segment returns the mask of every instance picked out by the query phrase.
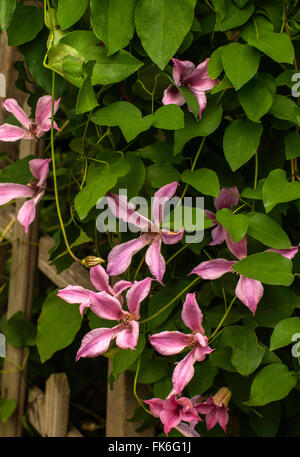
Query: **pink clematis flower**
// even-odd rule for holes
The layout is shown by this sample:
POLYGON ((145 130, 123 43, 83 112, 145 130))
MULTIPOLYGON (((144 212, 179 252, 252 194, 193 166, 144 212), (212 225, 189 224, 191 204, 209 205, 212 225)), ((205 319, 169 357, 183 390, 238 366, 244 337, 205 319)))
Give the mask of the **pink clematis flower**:
MULTIPOLYGON (((47 95, 39 98, 36 108, 35 121, 30 120, 26 113, 21 108, 15 99, 8 99, 2 104, 6 111, 11 112, 18 121, 22 124, 24 128, 12 125, 6 123, 0 126, 0 140, 7 142, 12 142, 21 139, 30 139, 39 138, 51 128, 51 121, 52 99, 51 95, 47 95)), ((54 115, 59 108, 60 99, 54 101, 54 115)), ((54 120, 53 126, 56 130, 60 130, 54 120)))
MULTIPOLYGON (((228 189, 224 188, 220 190, 218 197, 214 199, 214 205, 217 211, 226 208, 230 209, 238 204, 240 195, 237 187, 232 187, 228 189)), ((224 227, 217 222, 216 215, 212 211, 206 210, 205 211, 207 218, 213 220, 211 227, 215 227, 211 233, 213 240, 208 245, 217 245, 222 244, 225 240, 225 235, 226 231, 224 227)))
POLYGON ((111 210, 116 217, 121 219, 138 227, 141 232, 145 232, 138 238, 118 245, 113 248, 108 257, 108 261, 107 270, 108 274, 113 276, 122 274, 129 266, 131 262, 132 256, 138 252, 146 246, 149 246, 146 255, 145 260, 153 276, 161 283, 164 275, 166 266, 165 261, 161 253, 161 244, 174 244, 178 242, 182 239, 184 232, 184 227, 178 232, 174 232, 160 228, 163 218, 164 208, 167 201, 175 194, 178 184, 177 182, 172 182, 159 189, 154 196, 154 201, 152 209, 153 218, 153 222, 134 211, 132 204, 128 203, 125 196, 118 196, 114 194, 108 194, 108 201, 111 210))
POLYGON ((177 364, 172 377, 173 386, 177 394, 180 395, 182 391, 192 378, 194 374, 194 363, 202 361, 214 350, 208 346, 208 339, 202 326, 203 315, 196 300, 195 293, 190 293, 186 295, 186 299, 184 303, 181 317, 186 326, 192 330, 192 334, 187 334, 177 331, 166 331, 150 336, 150 342, 159 353, 163 355, 174 355, 179 353, 185 348, 192 348, 190 352, 177 364))
POLYGON ((49 163, 52 159, 33 159, 29 161, 29 168, 34 178, 29 184, 25 185, 10 183, 0 183, 0 205, 3 205, 13 200, 31 197, 21 207, 18 212, 17 220, 23 225, 27 234, 29 225, 33 222, 36 212, 36 206, 44 195, 47 176, 49 172, 49 163))
POLYGON ((193 399, 190 399, 185 397, 177 398, 176 394, 172 393, 164 400, 156 398, 144 401, 147 404, 149 404, 151 413, 154 417, 159 417, 164 427, 164 431, 166 436, 172 428, 178 429, 184 436, 193 437, 200 436, 194 429, 195 425, 201 420, 195 407, 193 399))
MULTIPOLYGON (((97 265, 90 269, 90 280, 95 289, 101 292, 105 291, 106 293, 119 300, 120 304, 123 304, 123 297, 120 295, 126 290, 132 286, 132 282, 121 280, 115 283, 113 287, 109 285, 109 276, 101 265, 97 265)), ((70 285, 65 288, 58 291, 57 295, 62 299, 68 303, 77 304, 81 304, 79 309, 82 316, 85 309, 90 307, 92 296, 99 295, 99 293, 84 288, 80 286, 74 286, 70 285)))
MULTIPOLYGON (((207 59, 196 67, 191 61, 183 61, 173 58, 172 60, 174 64, 173 69, 173 78, 175 83, 178 87, 183 86, 189 88, 196 97, 199 104, 199 118, 201 118, 202 111, 205 109, 207 102, 205 92, 212 89, 219 82, 210 78, 207 72, 207 66, 209 59, 207 59)), ((184 105, 186 102, 183 96, 176 86, 170 85, 164 92, 162 102, 164 105, 173 104, 180 106, 184 105)))
POLYGON ((117 346, 122 349, 134 349, 137 345, 139 333, 140 304, 146 298, 150 291, 152 278, 147 278, 141 281, 135 281, 132 286, 128 291, 126 295, 127 305, 129 311, 123 310, 120 301, 115 297, 105 291, 98 294, 95 293, 91 294, 91 300, 90 309, 100 318, 119 321, 119 324, 112 328, 99 328, 91 330, 82 340, 81 346, 76 355, 76 361, 83 357, 96 357, 104 353, 108 350, 111 341, 115 338, 117 346))
POLYGON ((206 421, 207 429, 210 430, 218 423, 225 432, 229 418, 228 412, 229 410, 228 405, 231 398, 231 393, 229 389, 223 386, 213 397, 208 397, 206 401, 202 403, 197 403, 195 406, 199 414, 203 414, 206 415, 206 421))
MULTIPOLYGON (((240 242, 233 243, 227 231, 225 231, 225 238, 227 246, 238 260, 232 261, 222 258, 212 260, 203 262, 193 269, 190 274, 196 274, 203 279, 213 280, 219 278, 229 272, 237 274, 233 269, 232 266, 241 260, 247 257, 247 240, 245 236, 240 242)), ((264 291, 263 285, 260 281, 240 275, 235 292, 235 293, 239 300, 248 307, 253 314, 256 312, 257 306, 263 295, 264 291)), ((298 253, 298 247, 293 247, 290 249, 282 250, 270 249, 264 252, 276 252, 290 259, 291 259, 298 253)))

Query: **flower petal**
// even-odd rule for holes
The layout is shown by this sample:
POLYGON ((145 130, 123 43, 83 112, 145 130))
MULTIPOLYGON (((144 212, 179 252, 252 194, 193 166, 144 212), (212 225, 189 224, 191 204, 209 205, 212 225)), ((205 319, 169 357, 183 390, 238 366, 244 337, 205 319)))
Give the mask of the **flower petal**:
POLYGON ((183 95, 182 94, 175 85, 171 85, 166 89, 164 90, 164 94, 162 100, 163 105, 175 104, 179 106, 183 106, 186 102, 183 95))
POLYGON ((194 365, 195 361, 194 354, 194 350, 192 350, 177 364, 174 370, 172 378, 173 385, 178 395, 181 395, 182 391, 190 381, 193 377, 194 373, 194 365))
POLYGON ((241 260, 247 257, 247 240, 246 236, 242 237, 244 238, 238 242, 233 242, 228 232, 224 228, 224 233, 226 244, 228 248, 234 256, 240 260, 241 260))
POLYGON ((229 272, 233 272, 232 267, 237 261, 231 261, 221 258, 218 259, 216 259, 200 263, 197 267, 194 268, 190 274, 196 274, 203 279, 208 279, 210 280, 219 278, 225 274, 229 272))
POLYGON ((90 292, 90 297, 91 303, 90 308, 95 314, 101 318, 111 320, 120 320, 123 314, 123 311, 120 303, 118 299, 112 296, 105 291, 99 292, 101 293, 90 292))
POLYGON ((78 304, 82 303, 87 300, 89 300, 89 291, 80 286, 75 286, 69 285, 63 289, 58 290, 57 296, 68 303, 74 304, 78 304))
POLYGON ((29 225, 34 221, 36 213, 36 205, 37 205, 44 194, 43 190, 42 192, 39 192, 36 196, 25 202, 19 210, 18 213, 17 220, 18 220, 20 224, 24 226, 25 233, 29 232, 28 231, 29 225))
POLYGON ((217 421, 221 427, 224 431, 226 434, 226 427, 229 420, 228 410, 229 409, 224 406, 222 407, 217 407, 215 414, 216 416, 217 421))
POLYGON ((161 253, 161 245, 162 241, 160 236, 154 239, 154 240, 147 250, 145 261, 149 267, 151 273, 162 285, 162 280, 164 275, 166 266, 165 261, 161 253))
POLYGON ((152 346, 156 349, 156 351, 163 355, 172 355, 180 353, 183 349, 190 346, 191 342, 191 336, 178 331, 163 331, 163 332, 155 334, 149 337, 150 342, 152 346))
POLYGON ((51 159, 34 159, 29 161, 29 167, 32 174, 35 178, 39 180, 40 181, 36 184, 40 187, 44 185, 46 180, 49 173, 49 164, 51 161, 51 159))
POLYGON ((202 91, 206 91, 211 90, 214 86, 218 84, 218 80, 211 79, 207 71, 207 66, 209 61, 209 57, 206 60, 198 65, 187 79, 192 89, 200 90, 202 91))
POLYGON ((211 245, 217 245, 222 244, 225 240, 224 229, 219 223, 211 232, 212 238, 213 240, 208 244, 211 245))
POLYGON ((162 222, 163 218, 164 209, 166 202, 172 198, 176 192, 178 186, 178 182, 173 182, 171 183, 166 185, 161 188, 154 194, 153 201, 152 209, 153 219, 155 225, 160 226, 161 222, 162 222))
POLYGON ((136 346, 138 342, 139 332, 139 323, 135 321, 131 321, 130 324, 130 328, 126 328, 126 329, 121 331, 117 336, 116 341, 117 346, 121 348, 122 349, 135 349, 136 346))
POLYGON ((128 291, 126 295, 127 304, 128 310, 138 318, 140 317, 140 303, 147 297, 149 293, 151 288, 151 284, 153 279, 148 277, 143 280, 139 281, 134 281, 133 285, 128 291))
POLYGON ((96 265, 90 269, 90 278, 91 282, 96 290, 101 291, 106 291, 106 292, 111 294, 112 290, 112 289, 109 284, 109 276, 101 265, 96 265))
POLYGON ((161 232, 161 237, 164 244, 170 245, 178 243, 183 238, 184 232, 184 228, 183 226, 179 232, 173 232, 166 229, 162 229, 161 232))
POLYGON ((18 121, 19 121, 28 131, 30 127, 32 123, 32 122, 23 110, 19 105, 15 99, 9 98, 3 102, 3 107, 7 110, 5 111, 11 112, 18 121))
POLYGON ((195 68, 195 65, 190 61, 182 61, 178 59, 172 58, 173 64, 173 78, 175 83, 179 86, 181 85, 183 81, 187 80, 187 78, 191 76, 195 68))
POLYGON ((297 255, 299 248, 299 246, 293 246, 292 248, 288 249, 268 249, 264 252, 273 252, 278 253, 287 258, 291 260, 292 259, 297 255))
POLYGON ((214 199, 214 204, 216 209, 219 210, 225 208, 232 209, 232 207, 238 205, 240 195, 239 191, 237 187, 231 187, 229 188, 224 188, 220 190, 218 197, 214 199))
POLYGON ((194 332, 203 332, 202 322, 203 318, 203 315, 199 306, 196 299, 196 293, 188 293, 184 302, 181 316, 184 323, 189 328, 194 332))
POLYGON ((107 193, 107 199, 109 207, 112 213, 116 218, 124 220, 124 221, 132 224, 137 227, 141 230, 146 231, 152 226, 151 221, 147 218, 135 211, 133 204, 127 201, 127 195, 118 195, 111 193, 107 193))
POLYGON ((9 183, 0 183, 0 205, 3 205, 7 203, 12 200, 21 198, 32 197, 34 193, 34 191, 28 186, 19 184, 9 183))
MULTIPOLYGON (((198 101, 199 106, 199 110, 198 115, 201 120, 202 112, 206 107, 207 103, 207 100, 205 92, 191 88, 192 93, 195 95, 198 101)), ((190 107, 188 111, 192 111, 190 107)))
POLYGON ((121 274, 126 271, 130 264, 132 259, 132 256, 149 244, 149 240, 147 238, 145 234, 138 238, 129 241, 118 245, 113 248, 110 253, 108 257, 107 273, 112 276, 116 276, 121 274))
POLYGON ((126 290, 132 286, 132 282, 123 280, 120 280, 114 285, 113 290, 114 295, 117 297, 122 294, 122 292, 126 290))
POLYGON ((175 427, 183 436, 188 437, 200 437, 200 434, 198 433, 194 430, 195 426, 198 423, 195 421, 193 422, 192 422, 188 425, 183 422, 182 422, 177 426, 175 427))
MULTIPOLYGON (((52 98, 49 94, 44 96, 40 97, 37 103, 35 117, 36 123, 41 130, 45 132, 49 130, 51 128, 51 124, 52 104, 52 98)), ((59 98, 58 100, 54 100, 54 115, 57 111, 59 106, 60 100, 59 98)))
POLYGON ((13 142, 23 138, 28 138, 28 132, 26 132, 23 128, 5 123, 5 124, 1 125, 0 128, 0 140, 2 141, 9 142, 13 142))
POLYGON ((104 353, 108 350, 111 340, 119 333, 120 329, 120 324, 115 327, 111 328, 100 328, 94 329, 85 335, 82 341, 80 348, 77 353, 76 357, 76 361, 83 357, 96 357, 104 353))
POLYGON ((247 278, 241 275, 235 290, 236 295, 240 300, 243 303, 250 309, 253 314, 255 313, 257 306, 263 295, 264 291, 263 285, 258 281, 253 279, 247 278))
POLYGON ((155 417, 160 417, 160 413, 161 413, 163 409, 163 405, 164 401, 162 399, 158 398, 154 398, 149 400, 144 400, 144 403, 148 404, 150 406, 150 410, 151 414, 155 417))

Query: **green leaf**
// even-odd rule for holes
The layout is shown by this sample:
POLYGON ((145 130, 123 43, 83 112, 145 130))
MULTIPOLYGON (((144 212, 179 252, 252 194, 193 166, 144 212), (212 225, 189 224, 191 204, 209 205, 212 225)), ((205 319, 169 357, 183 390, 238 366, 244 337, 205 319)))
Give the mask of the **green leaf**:
POLYGON ((138 155, 145 159, 147 159, 154 163, 170 162, 173 163, 181 163, 182 157, 178 155, 174 157, 173 150, 173 145, 160 141, 143 147, 135 151, 138 155))
POLYGON ((112 360, 112 364, 113 368, 112 369, 116 380, 120 373, 128 369, 136 360, 143 350, 145 346, 146 342, 145 337, 142 333, 139 337, 138 343, 134 350, 130 349, 120 350, 113 354, 112 360))
POLYGON ((277 325, 279 321, 289 318, 293 313, 295 307, 300 308, 300 297, 289 288, 277 286, 278 287, 270 286, 265 286, 264 294, 255 314, 255 320, 258 326, 264 327, 273 328, 277 325))
POLYGON ((149 384, 158 382, 168 374, 168 362, 164 359, 158 359, 154 358, 153 351, 146 350, 143 353, 141 358, 140 369, 137 382, 143 384, 149 384), (144 357, 144 354, 147 355, 147 357, 144 357))
POLYGON ((287 97, 282 95, 276 95, 273 103, 270 109, 270 113, 274 115, 276 118, 289 121, 296 125, 300 126, 300 109, 298 105, 294 101, 287 97))
POLYGON ((247 214, 249 222, 248 230, 248 234, 259 241, 268 246, 275 249, 287 249, 291 248, 291 244, 288 237, 282 228, 270 217, 264 214, 256 212, 251 212, 247 214))
POLYGON ((221 337, 222 345, 232 347, 231 363, 242 376, 247 376, 254 372, 260 364, 265 351, 258 343, 255 332, 248 328, 237 325, 235 326, 231 326, 225 329, 221 337))
POLYGON ((32 323, 25 319, 24 312, 19 311, 12 315, 8 321, 6 315, 3 316, 1 320, 1 330, 5 336, 8 343, 17 348, 21 348, 25 346, 35 346, 35 341, 36 331, 35 327, 32 323))
POLYGON ((222 108, 219 104, 219 106, 209 106, 202 112, 202 116, 200 120, 196 121, 192 115, 188 113, 185 117, 185 128, 175 131, 174 138, 174 155, 175 155, 181 152, 186 142, 193 138, 198 137, 208 136, 214 132, 219 126, 221 122, 222 118, 222 108))
POLYGON ((223 69, 222 55, 223 49, 222 47, 219 47, 212 53, 208 62, 207 69, 207 71, 209 75, 212 79, 216 79, 221 73, 223 69))
POLYGON ((82 319, 80 314, 78 305, 70 304, 57 297, 57 290, 55 290, 47 297, 42 306, 42 311, 38 320, 38 326, 36 342, 38 350, 42 363, 51 358, 54 353, 66 347, 72 343, 81 325, 82 319))
POLYGON ((216 218, 219 223, 228 231, 233 242, 237 242, 241 240, 245 235, 247 231, 248 227, 248 219, 246 215, 240 214, 236 215, 232 214, 231 210, 227 208, 223 208, 225 209, 218 210, 216 214, 216 218))
POLYGON ((9 26, 7 30, 8 40, 8 46, 18 46, 34 39, 41 30, 44 24, 43 9, 37 8, 33 6, 26 6, 18 2, 15 9, 12 19, 9 26))
POLYGON ((147 178, 150 180, 152 187, 159 188, 171 182, 180 180, 180 174, 176 168, 172 164, 168 163, 162 163, 158 164, 154 164, 148 167, 146 171, 147 178))
POLYGON ((168 376, 166 377, 154 384, 153 389, 153 396, 154 398, 158 398, 165 399, 169 394, 172 389, 172 381, 170 377, 168 376))
POLYGON ((222 48, 222 61, 226 75, 232 83, 236 90, 240 89, 243 86, 256 74, 259 66, 260 58, 260 53, 254 48, 245 44, 236 43, 232 43, 222 48))
POLYGON ((136 9, 136 27, 137 33, 142 43, 143 47, 153 62, 157 64, 159 68, 163 70, 169 61, 175 54, 192 25, 194 14, 195 0, 160 0, 159 2, 155 0, 140 0, 136 9), (175 17, 179 20, 174 20, 175 17))
POLYGON ((243 108, 247 116, 251 121, 255 122, 259 122, 262 116, 266 114, 272 106, 274 99, 276 91, 276 87, 275 83, 273 79, 269 74, 265 73, 259 73, 241 89, 238 92, 238 97, 239 101, 243 108))
POLYGON ((259 437, 275 437, 277 434, 281 419, 281 404, 278 402, 274 402, 258 409, 256 415, 254 412, 250 414, 249 419, 251 426, 255 432, 259 437))
POLYGON ((188 88, 183 86, 179 86, 181 87, 177 87, 179 91, 183 96, 188 106, 191 110, 191 111, 194 115, 195 119, 198 120, 199 114, 199 103, 197 98, 193 92, 188 88))
POLYGON ((252 17, 253 20, 249 21, 245 25, 242 29, 241 33, 241 37, 246 41, 248 42, 248 41, 251 37, 255 39, 261 35, 262 33, 269 32, 273 32, 273 25, 266 17, 261 14, 258 14, 252 17))
POLYGON ((290 317, 279 322, 276 326, 271 336, 270 345, 270 350, 272 351, 289 345, 293 343, 293 335, 296 334, 300 335, 300 317, 290 317))
POLYGON ((92 73, 95 63, 96 62, 92 61, 88 63, 83 65, 83 72, 85 67, 89 67, 88 73, 79 91, 76 104, 76 114, 81 114, 93 110, 97 105, 98 107, 98 102, 93 89, 91 78, 92 73))
POLYGON ((289 160, 296 158, 300 156, 300 134, 294 131, 289 131, 285 138, 285 145, 286 159, 289 160))
POLYGON ((119 126, 127 142, 129 142, 133 139, 140 133, 150 128, 153 122, 153 115, 146 116, 143 118, 140 110, 132 104, 124 101, 120 101, 111 104, 98 110, 91 116, 91 120, 98 125, 115 126, 119 126))
POLYGON ((290 286, 294 279, 292 272, 292 264, 290 260, 278 253, 270 252, 264 252, 249 256, 233 265, 232 268, 239 273, 249 278, 255 279, 266 284, 290 286))
POLYGON ((205 392, 212 386, 214 379, 219 371, 217 367, 211 366, 208 361, 205 361, 200 364, 195 364, 194 376, 188 385, 187 390, 190 397, 203 394, 205 392))
POLYGON ((76 195, 74 202, 76 210, 81 220, 85 218, 93 207, 95 207, 99 199, 105 196, 108 191, 114 187, 119 177, 125 176, 130 170, 130 165, 124 158, 115 158, 109 165, 109 167, 105 165, 92 163, 89 167, 86 186, 76 195))
POLYGON ((153 117, 154 119, 153 126, 157 128, 169 130, 175 130, 184 128, 184 114, 182 110, 178 106, 174 104, 163 106, 157 109, 154 113, 153 117))
POLYGON ((286 63, 293 64, 294 56, 294 49, 291 40, 287 34, 283 33, 265 32, 258 37, 260 38, 249 37, 248 44, 255 47, 264 53, 272 59, 279 63, 286 63))
POLYGON ((263 131, 262 126, 247 120, 238 119, 235 120, 226 128, 223 140, 223 146, 226 159, 233 171, 235 171, 250 160, 257 151, 261 135, 263 131))
POLYGON ((8 27, 12 18, 16 5, 16 0, 0 0, 0 27, 2 31, 6 31, 8 27))
POLYGON ((111 55, 123 48, 127 46, 133 36, 135 27, 134 16, 137 0, 91 0, 91 21, 92 27, 97 37, 105 43, 107 50, 107 56, 111 55))
POLYGON ((17 405, 17 401, 14 399, 0 399, 0 417, 3 423, 4 422, 5 423, 15 410, 17 405))
POLYGON ((288 366, 277 363, 268 365, 261 370, 255 377, 251 386, 250 397, 249 401, 243 403, 246 405, 251 406, 263 406, 269 403, 285 398, 295 386, 297 382, 293 372, 289 371, 288 366))
POLYGON ((17 183, 26 185, 32 178, 32 175, 29 168, 29 161, 35 158, 32 154, 23 159, 21 159, 14 163, 0 170, 0 182, 6 182, 17 183))
POLYGON ((220 189, 220 185, 218 177, 216 173, 212 170, 206 168, 202 168, 194 171, 186 170, 182 174, 182 178, 181 176, 183 182, 189 184, 197 190, 203 194, 212 196, 217 197, 220 189))
MULTIPOLYGON (((145 167, 143 162, 135 152, 130 151, 126 153, 126 160, 129 164, 131 168, 129 172, 125 176, 118 179, 117 185, 118 189, 127 189, 128 198, 130 199, 137 196, 143 186, 145 179, 145 167)), ((115 193, 113 189, 112 192, 115 193)))
POLYGON ((57 13, 57 17, 58 23, 63 30, 64 30, 70 27, 78 21, 84 13, 89 2, 89 0, 59 0, 58 5, 57 13))
POLYGON ((271 211, 278 203, 282 203, 291 201, 300 198, 300 182, 288 182, 285 171, 281 169, 277 169, 270 172, 264 183, 263 188, 263 200, 265 208, 267 213, 271 211))
MULTIPOLYGON (((215 31, 225 31, 233 29, 238 27, 243 24, 247 21, 254 11, 254 6, 251 2, 243 8, 238 8, 232 0, 225 0, 224 5, 221 11, 219 10, 217 15, 215 31)), ((213 0, 214 7, 218 1, 219 4, 219 0, 213 0)))

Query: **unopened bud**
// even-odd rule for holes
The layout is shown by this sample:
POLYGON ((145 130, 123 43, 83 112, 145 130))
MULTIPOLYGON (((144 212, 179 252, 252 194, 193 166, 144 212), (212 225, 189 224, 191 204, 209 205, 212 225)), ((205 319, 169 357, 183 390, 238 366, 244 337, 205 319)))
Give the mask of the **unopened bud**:
POLYGON ((226 387, 222 387, 213 397, 214 402, 217 406, 221 406, 222 404, 227 407, 230 401, 232 395, 230 390, 226 387))
POLYGON ((93 256, 87 256, 86 258, 82 260, 82 264, 89 268, 90 268, 105 262, 102 258, 93 256))

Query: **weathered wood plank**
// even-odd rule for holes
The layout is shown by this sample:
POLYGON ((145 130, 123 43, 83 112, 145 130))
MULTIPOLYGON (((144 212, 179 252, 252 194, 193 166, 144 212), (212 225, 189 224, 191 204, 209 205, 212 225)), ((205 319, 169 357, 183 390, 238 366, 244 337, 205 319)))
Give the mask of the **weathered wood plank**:
POLYGON ((69 415, 69 407, 70 391, 68 381, 65 373, 55 373, 50 376, 46 382, 45 399, 44 420, 42 421, 44 429, 42 435, 46 437, 65 437, 67 434, 69 415))

